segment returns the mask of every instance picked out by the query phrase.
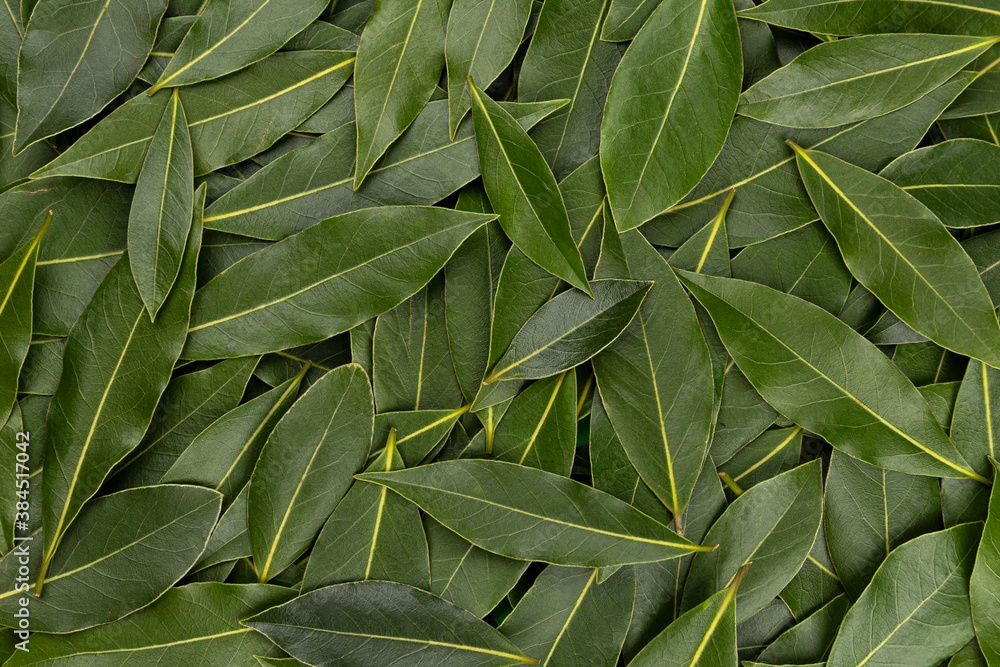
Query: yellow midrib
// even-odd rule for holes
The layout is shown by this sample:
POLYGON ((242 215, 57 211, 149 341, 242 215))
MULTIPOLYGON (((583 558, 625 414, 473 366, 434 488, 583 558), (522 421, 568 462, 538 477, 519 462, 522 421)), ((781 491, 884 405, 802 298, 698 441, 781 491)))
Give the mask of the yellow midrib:
POLYGON ((736 588, 731 586, 727 591, 719 609, 718 609, 692 657, 689 667, 695 667, 700 660, 711 638, 718 627, 724 614, 732 603, 736 594, 736 588))

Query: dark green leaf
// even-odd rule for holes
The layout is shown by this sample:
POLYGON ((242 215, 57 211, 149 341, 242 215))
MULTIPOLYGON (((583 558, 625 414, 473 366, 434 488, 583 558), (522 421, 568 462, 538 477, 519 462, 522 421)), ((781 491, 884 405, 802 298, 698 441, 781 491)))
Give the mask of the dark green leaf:
POLYGON ((191 212, 194 201, 192 148, 185 112, 175 89, 164 114, 149 144, 145 161, 138 178, 129 218, 128 239, 129 261, 133 277, 151 319, 155 319, 178 276, 191 223, 191 212))
MULTIPOLYGON (((166 9, 166 0, 84 0, 46 0, 33 13, 24 30, 24 40, 19 51, 17 73, 17 105, 19 110, 14 148, 18 152, 30 144, 75 126, 93 117, 117 96, 127 89, 141 69, 153 45, 158 25, 166 9)), ((8 13, 13 13, 8 3, 8 13)))
POLYGON ((192 309, 192 324, 184 354, 190 358, 211 358, 274 351, 324 339, 347 330, 394 307, 424 286, 439 270, 466 237, 495 216, 459 212, 435 208, 383 207, 349 213, 327 220, 239 261, 198 291, 192 309), (309 270, 285 272, 286 265, 323 248, 309 270), (259 280, 266 275, 268 280, 257 289, 247 290, 248 281, 259 280), (407 274, 403 280, 390 272, 405 264, 407 274))
POLYGON ((537 147, 511 115, 486 95, 469 79, 473 102, 473 117, 481 170, 485 187, 494 210, 498 212, 504 230, 518 248, 541 267, 591 295, 580 253, 574 241, 566 208, 554 176, 537 147))
POLYGON ((505 636, 526 653, 538 657, 540 664, 549 667, 578 664, 585 655, 587 664, 596 667, 615 667, 627 631, 635 594, 635 579, 632 567, 623 567, 605 581, 598 582, 598 570, 548 566, 498 629, 505 636))
MULTIPOLYGON (((216 491, 191 486, 159 485, 123 491, 99 498, 87 504, 69 529, 60 534, 64 548, 46 562, 48 570, 43 589, 30 585, 40 596, 31 600, 31 626, 38 632, 70 632, 117 620, 151 603, 167 591, 189 570, 204 549, 219 513, 221 497, 216 491)), ((17 623, 14 612, 21 607, 17 598, 29 592, 17 587, 0 593, 0 609, 4 610, 4 624, 17 623)), ((0 562, 5 581, 14 583, 22 554, 16 548, 0 562)), ((38 554, 42 546, 42 533, 34 533, 34 542, 21 542, 21 551, 38 554)), ((42 560, 30 557, 32 574, 42 560)))
POLYGON ((443 462, 390 473, 366 473, 358 478, 383 484, 412 501, 437 520, 477 546, 507 557, 566 565, 597 567, 662 560, 709 549, 693 545, 664 526, 613 497, 562 476, 506 462, 467 460, 443 462), (501 531, 494 530, 495 522, 507 527, 501 531))
POLYGON ((1000 366, 1000 326, 990 298, 973 264, 957 242, 931 211, 890 182, 824 153, 796 149, 798 164, 807 189, 824 223, 835 238, 848 267, 857 279, 909 326, 945 348, 980 359, 995 366, 1000 366), (887 257, 893 268, 887 270, 878 257, 887 257))
POLYGON ((997 525, 1000 520, 1000 495, 994 486, 990 499, 989 514, 984 527, 969 585, 973 620, 979 645, 987 663, 995 663, 1000 657, 1000 630, 995 622, 1000 604, 997 596, 998 584, 1000 584, 1000 530, 997 525))
POLYGON ((599 35, 609 4, 608 0, 554 0, 544 5, 518 77, 518 96, 522 101, 533 102, 557 98, 566 98, 570 100, 568 105, 540 123, 530 134, 558 180, 562 179, 597 154, 600 142, 599 128, 607 92, 623 51, 622 46, 600 42, 599 35))
POLYGON ((813 431, 844 452, 871 464, 916 474, 985 479, 970 469, 935 420, 925 401, 905 377, 876 347, 824 310, 805 301, 753 283, 679 272, 682 281, 711 313, 724 343, 746 376, 768 402, 804 428, 813 431))
POLYGON ((461 666, 492 667, 538 662, 527 657, 495 630, 470 614, 428 593, 401 584, 375 581, 342 584, 314 591, 248 619, 245 624, 264 634, 291 655, 312 664, 338 664, 347 667, 368 667, 375 664, 390 664, 404 660, 461 666))
POLYGON ((359 365, 352 364, 330 371, 304 393, 276 424, 261 452, 250 481, 248 501, 248 523, 255 567, 263 583, 290 565, 311 545, 323 524, 351 485, 353 473, 360 471, 371 447, 374 418, 374 407, 368 378, 359 365))
POLYGON ((377 3, 366 25, 357 51, 358 57, 355 79, 355 106, 358 125, 357 144, 358 165, 354 175, 354 188, 358 189, 370 170, 394 140, 412 123, 433 93, 444 63, 444 47, 448 5, 444 0, 386 0, 377 3))
POLYGON ((819 461, 813 461, 757 485, 737 498, 705 535, 704 543, 720 545, 714 551, 697 554, 693 560, 684 591, 682 608, 691 609, 728 584, 741 567, 753 561, 736 596, 736 622, 744 621, 765 607, 789 582, 807 558, 819 528, 822 511, 822 487, 819 461))
POLYGON ((184 86, 219 77, 243 68, 268 56, 317 18, 327 4, 327 0, 210 0, 200 7, 197 19, 189 30, 155 85, 149 92, 153 93, 165 87, 184 86))
POLYGON ((828 667, 857 667, 868 664, 901 664, 934 667, 964 645, 974 636, 969 604, 969 584, 980 527, 975 524, 964 524, 947 530, 926 534, 896 548, 875 575, 871 583, 845 617, 827 663, 828 667))
POLYGON ((998 40, 973 37, 924 35, 869 35, 819 44, 750 88, 740 98, 739 112, 743 115, 765 121, 793 127, 814 128, 832 127, 883 115, 908 105, 941 85, 998 40))
POLYGON ((544 470, 568 477, 572 470, 577 438, 577 426, 576 407, 577 395, 575 374, 570 371, 565 371, 557 376, 536 382, 516 397, 504 414, 495 430, 492 443, 492 453, 497 459, 544 470))
POLYGON ((556 296, 540 308, 526 321, 485 380, 487 384, 500 380, 544 378, 574 367, 586 361, 606 348, 629 326, 651 288, 650 282, 638 280, 601 280, 590 284, 594 297, 589 297, 580 291, 570 290, 556 296))
POLYGON ((615 222, 619 230, 633 229, 680 201, 703 177, 722 148, 736 108, 742 74, 739 34, 733 4, 727 0, 687 0, 681 3, 667 2, 660 4, 643 26, 622 59, 610 86, 601 129, 601 161, 615 222))
POLYGON ((992 224, 1000 219, 995 210, 1000 203, 1000 179, 996 176, 1000 168, 1000 146, 972 139, 957 139, 914 151, 898 158, 880 173, 882 177, 894 183, 926 206, 948 227, 970 227, 992 224))
POLYGON ((854 599, 858 598, 879 566, 895 547, 925 533, 941 529, 940 498, 937 480, 874 467, 836 451, 832 458, 826 484, 825 528, 831 557, 847 593, 854 599))
POLYGON ((636 317, 618 339, 594 360, 595 373, 607 413, 631 461, 645 482, 674 515, 675 526, 682 527, 681 517, 702 467, 709 442, 714 392, 709 354, 692 305, 667 264, 637 232, 628 232, 621 238, 631 278, 655 281, 636 317))
POLYGON ((68 665, 85 661, 92 666, 119 664, 124 660, 149 661, 162 664, 188 664, 199 661, 211 661, 215 664, 246 664, 254 656, 273 652, 269 641, 259 636, 250 628, 239 625, 239 621, 272 606, 289 600, 294 592, 278 586, 221 584, 207 583, 172 589, 153 605, 116 623, 68 635, 38 635, 31 638, 29 653, 20 653, 8 664, 26 667, 30 665, 68 665))

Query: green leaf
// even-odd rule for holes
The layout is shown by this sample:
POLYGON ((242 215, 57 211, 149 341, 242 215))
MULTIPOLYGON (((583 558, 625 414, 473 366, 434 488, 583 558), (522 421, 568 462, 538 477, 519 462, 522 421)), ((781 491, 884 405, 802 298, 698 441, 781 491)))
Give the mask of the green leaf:
POLYGON ((681 200, 700 181, 722 149, 736 109, 742 75, 739 35, 733 4, 727 0, 687 0, 681 3, 661 3, 638 32, 616 71, 609 90, 601 130, 601 161, 615 222, 620 231, 633 229, 681 200))
POLYGON ((778 126, 739 116, 734 121, 722 152, 700 183, 683 200, 644 225, 643 232, 653 243, 678 247, 704 225, 706 220, 715 215, 728 193, 735 188, 737 194, 727 213, 726 223, 730 246, 734 248, 752 244, 789 232, 817 219, 794 162, 794 154, 784 142, 789 139, 807 148, 820 149, 869 170, 876 170, 915 147, 944 109, 976 76, 970 72, 960 72, 948 82, 902 109, 873 119, 829 129, 803 130, 778 126), (745 159, 748 154, 754 154, 755 160, 745 159))
POLYGON ((728 474, 742 489, 748 489, 777 475, 789 471, 798 465, 801 456, 802 438, 802 428, 794 427, 768 430, 741 448, 735 455, 719 467, 719 472, 728 474))
POLYGON ((746 248, 732 260, 732 277, 766 285, 780 291, 797 296, 823 308, 832 314, 838 314, 844 306, 851 288, 852 276, 840 255, 834 238, 820 223, 813 223, 792 232, 746 248))
POLYGON ((30 346, 32 333, 32 299, 34 288, 36 264, 40 243, 52 220, 51 210, 38 231, 29 241, 0 264, 0 328, 4 333, 3 345, 0 354, 0 422, 6 422, 15 401, 18 388, 18 379, 30 346))
MULTIPOLYGON (((237 559, 251 558, 252 550, 248 529, 248 495, 249 487, 247 484, 224 512, 215 527, 203 553, 192 569, 193 573, 202 574, 227 563, 233 565, 237 559)), ((227 579, 228 571, 222 580, 227 579)))
POLYGON ((194 15, 186 15, 182 16, 171 16, 163 19, 157 32, 157 37, 147 61, 138 75, 138 79, 151 85, 157 80, 170 61, 174 53, 198 17, 194 15))
POLYGON ((607 18, 601 32, 600 38, 602 41, 619 42, 632 40, 660 3, 659 0, 611 0, 607 18))
POLYGON ((599 567, 663 560, 710 548, 697 546, 678 536, 664 526, 613 497, 559 475, 500 461, 463 460, 443 462, 390 473, 364 473, 359 479, 383 484, 415 503, 434 518, 480 548, 512 558, 586 567, 599 567), (504 525, 504 530, 496 530, 496 524, 504 525))
MULTIPOLYGON (((1000 87, 1000 72, 992 71, 985 71, 997 65, 995 60, 986 65, 985 69, 977 72, 977 77, 948 108, 942 115, 943 120, 959 118, 976 117, 1000 112, 1000 104, 996 99, 997 92, 1000 87)), ((984 58, 988 57, 992 50, 981 56, 984 58)))
POLYGON ((278 139, 297 126, 328 101, 350 76, 354 62, 354 53, 337 51, 302 51, 276 54, 244 70, 218 80, 184 88, 179 94, 187 115, 194 151, 195 175, 202 175, 224 166, 231 165, 267 149, 278 139))
POLYGON ((455 409, 463 403, 463 396, 452 362, 445 320, 444 278, 438 276, 411 298, 377 318, 373 342, 373 365, 372 384, 378 412, 429 409, 455 409))
POLYGON ((598 570, 548 566, 499 627, 500 632, 526 653, 537 657, 543 666, 576 665, 585 655, 587 664, 596 667, 615 667, 628 628, 635 596, 635 577, 632 567, 623 567, 605 581, 598 582, 598 570))
POLYGON ((358 60, 355 70, 355 107, 358 126, 357 143, 357 166, 354 176, 354 188, 358 189, 373 166, 386 150, 414 120, 434 92, 444 64, 444 47, 448 5, 444 0, 385 0, 376 4, 375 9, 367 23, 357 50, 358 60))
MULTIPOLYGON (((418 464, 433 453, 437 447, 448 435, 460 417, 468 411, 468 405, 454 410, 428 410, 379 413, 375 417, 374 443, 384 443, 391 429, 396 429, 398 434, 396 445, 406 466, 410 467, 418 464)), ((374 456, 384 450, 380 449, 371 456, 374 456)))
POLYGON ((153 45, 158 25, 166 9, 166 0, 141 0, 130 2, 119 0, 49 0, 39 5, 24 29, 24 40, 19 52, 17 74, 17 106, 19 110, 14 147, 19 152, 30 144, 75 126, 93 117, 131 84, 142 67, 153 45))
POLYGON ((103 279, 125 249, 130 193, 119 185, 74 179, 60 178, 47 180, 42 188, 34 183, 27 183, 0 194, 0 207, 9 220, 17 223, 0 226, 0 257, 9 257, 39 231, 49 211, 53 211, 53 222, 39 251, 35 271, 35 289, 33 301, 33 330, 36 335, 66 336, 103 279))
MULTIPOLYGON (((444 52, 447 69, 447 78, 450 136, 454 137, 460 122, 471 107, 471 98, 466 79, 470 77, 486 86, 493 82, 512 60, 522 39, 531 9, 531 0, 514 0, 498 5, 497 0, 455 0, 449 12, 444 52)), ((559 93, 544 98, 563 97, 559 93)), ((522 101, 541 101, 526 98, 522 101)))
MULTIPOLYGON (((459 248, 445 267, 445 299, 446 323, 450 353, 459 385, 466 400, 474 400, 486 375, 490 359, 490 340, 494 314, 494 304, 502 268, 511 245, 497 221, 486 224, 471 235, 459 248)), ((482 188, 465 189, 461 193, 456 207, 460 210, 471 210, 485 213, 491 211, 482 188)))
MULTIPOLYGON (((353 123, 339 127, 306 146, 278 159, 223 196, 209 208, 205 221, 211 228, 275 240, 299 231, 331 216, 376 205, 433 205, 478 176, 479 170, 471 120, 464 121, 454 141, 448 137, 446 101, 437 101, 427 105, 407 130, 369 173, 361 187, 355 191, 352 187, 356 137, 353 123)), ((562 104, 557 101, 535 104, 506 103, 505 107, 527 128, 562 104)))
POLYGON ((996 458, 998 446, 1000 442, 1000 371, 975 360, 970 360, 956 399, 950 434, 953 443, 975 470, 986 477, 992 472, 988 458, 996 458))
MULTIPOLYGON (((309 558, 302 589, 308 591, 335 584, 358 581, 383 580, 413 585, 425 589, 430 587, 428 547, 418 509, 406 500, 377 485, 355 482, 326 521, 309 558)), ((371 471, 401 470, 404 464, 395 446, 396 433, 391 431, 384 450, 366 470, 371 471)))
MULTIPOLYGON (((329 99, 351 74, 354 58, 353 53, 334 51, 301 51, 276 54, 244 70, 218 80, 182 88, 180 97, 186 113, 193 147, 195 175, 202 175, 243 160, 263 151, 310 116, 329 99)), ((152 97, 138 95, 106 117, 66 152, 32 176, 73 175, 130 182, 137 180, 150 141, 162 116, 169 94, 162 92, 152 97)))
POLYGON ((917 150, 900 157, 880 172, 880 176, 892 182, 925 205, 946 226, 955 228, 980 226, 996 223, 1000 217, 995 211, 1000 202, 1000 180, 996 175, 1000 165, 1000 146, 973 139, 956 139, 917 150))
MULTIPOLYGON (((0 192, 27 179, 31 173, 53 160, 57 154, 47 142, 36 143, 13 156, 13 144, 17 113, 16 108, 4 99, 0 99, 0 151, 3 151, 4 159, 0 164, 0 192)), ((0 49, 3 48, 4 28, 0 26, 0 49)), ((0 96, 3 95, 2 71, 0 71, 0 96)), ((2 9, 0 9, 0 17, 2 17, 2 9)), ((13 62, 17 63, 15 55, 13 62)), ((4 67, 0 63, 0 70, 4 67)))
POLYGON ((826 486, 825 511, 825 527, 831 558, 847 592, 854 600, 859 597, 877 569, 894 548, 918 536, 941 528, 939 484, 936 479, 876 468, 836 451, 831 460, 826 486))
POLYGON ((977 56, 997 42, 996 38, 986 39, 975 37, 923 35, 869 35, 819 44, 750 88, 740 98, 739 113, 760 120, 794 127, 813 128, 831 127, 883 115, 912 103, 944 83, 977 56))
POLYGON ((726 510, 705 536, 704 543, 720 545, 717 550, 696 555, 692 562, 684 592, 682 608, 690 609, 727 584, 744 565, 753 562, 736 597, 736 621, 742 622, 754 615, 776 596, 794 576, 808 556, 819 528, 822 511, 822 490, 820 462, 816 460, 756 485, 737 498, 726 510))
POLYGON ((680 519, 697 480, 709 443, 714 392, 709 354, 692 305, 667 264, 637 232, 630 232, 620 237, 632 278, 655 281, 636 317, 618 339, 594 360, 594 368, 604 405, 625 450, 644 481, 673 514, 676 528, 683 527, 680 519))
POLYGON ((516 397, 499 422, 492 440, 492 453, 497 459, 535 468, 568 477, 572 471, 577 439, 577 427, 576 408, 577 394, 576 375, 570 371, 565 371, 559 375, 534 383, 516 397))
POLYGON ((265 442, 283 415, 295 401, 305 368, 302 373, 281 385, 229 411, 200 433, 176 460, 163 476, 159 483, 189 483, 212 488, 223 493, 227 505, 232 502, 250 478, 265 442))
POLYGON ((423 516, 429 554, 431 578, 430 592, 455 605, 469 611, 475 616, 481 618, 490 613, 513 588, 530 563, 506 558, 483 550, 473 545, 428 516, 423 516))
POLYGON ((128 237, 129 259, 132 275, 151 319, 155 319, 178 276, 186 242, 191 225, 191 212, 194 201, 192 147, 185 113, 175 88, 161 121, 149 144, 146 158, 138 178, 129 218, 128 237))
POLYGON ((262 583, 292 564, 311 544, 329 515, 333 512, 353 481, 353 474, 360 471, 370 449, 374 418, 374 407, 367 376, 358 365, 352 364, 330 371, 304 393, 278 422, 263 448, 250 480, 248 503, 249 530, 256 570, 262 583))
POLYGON ((201 432, 226 413, 237 406, 258 361, 258 357, 243 357, 221 362, 208 369, 182 375, 171 380, 161 398, 151 424, 142 441, 112 472, 106 483, 116 489, 156 484, 176 460, 201 432))
POLYGON ((566 208, 554 176, 537 147, 509 113, 488 97, 469 79, 473 102, 473 117, 481 170, 485 187, 493 207, 500 215, 500 223, 506 233, 522 252, 547 271, 591 295, 580 253, 574 241, 566 208))
POLYGON ((997 525, 1000 520, 1000 494, 994 488, 991 493, 989 504, 989 512, 975 559, 975 565, 969 582, 972 616, 979 645, 988 664, 995 664, 1000 658, 1000 630, 995 621, 1000 603, 996 593, 1000 579, 1000 530, 997 525))
POLYGON ((67 635, 37 635, 31 638, 29 653, 18 653, 8 664, 26 667, 30 665, 65 665, 85 661, 94 667, 114 664, 123 660, 149 661, 164 664, 187 664, 203 659, 218 664, 249 664, 254 654, 266 654, 274 651, 270 642, 247 627, 241 626, 239 621, 274 605, 288 601, 295 593, 285 588, 276 586, 203 583, 172 589, 154 604, 118 622, 67 635))
POLYGON ((30 175, 34 178, 57 176, 78 176, 88 178, 98 178, 126 183, 135 183, 140 173, 149 144, 170 99, 170 94, 164 93, 152 97, 138 95, 107 115, 63 153, 30 175))
POLYGON ((678 272, 680 279, 710 313, 728 350, 748 379, 770 404, 803 428, 816 433, 846 453, 870 464, 913 474, 986 480, 971 470, 939 426, 922 397, 896 367, 872 344, 827 312, 807 302, 754 283, 678 272), (825 341, 821 347, 814 344, 818 340, 825 341))
POLYGON ((431 280, 466 237, 494 216, 453 211, 439 208, 381 207, 336 216, 251 255, 230 267, 198 291, 192 309, 192 320, 184 355, 189 358, 212 358, 274 351, 321 340, 345 331, 401 303, 431 280), (283 268, 322 247, 324 252, 308 270, 286 272, 283 268), (261 275, 268 279, 259 289, 244 290, 249 281, 261 281, 261 275), (405 264, 405 278, 393 272, 405 264))
POLYGON ((7 16, 0 23, 0 94, 9 105, 15 108, 16 116, 17 92, 17 66, 18 54, 22 44, 24 30, 19 6, 16 0, 3 0, 4 9, 7 16))
POLYGON ((612 343, 629 325, 651 288, 651 282, 636 280, 605 280, 591 282, 592 298, 579 291, 570 290, 556 296, 540 308, 526 321, 485 380, 487 384, 500 380, 544 378, 562 372, 588 360, 612 343))
POLYGON ((723 202, 719 212, 700 230, 693 235, 668 257, 668 264, 674 267, 714 276, 731 277, 730 251, 725 220, 728 209, 735 194, 734 189, 723 202))
POLYGON ((769 664, 795 663, 801 661, 821 661, 826 658, 841 623, 850 606, 850 602, 846 595, 841 594, 795 626, 783 633, 760 654, 757 659, 769 664))
POLYGON ((40 338, 30 342, 18 381, 17 393, 52 396, 57 388, 62 370, 62 359, 64 350, 65 338, 40 338))
POLYGON ((651 641, 630 663, 638 667, 657 665, 662 667, 737 664, 736 619, 737 594, 740 586, 747 573, 749 565, 742 565, 726 587, 683 615, 651 641))
POLYGON ((906 324, 945 348, 980 359, 994 366, 1000 366, 1000 326, 990 298, 972 262, 944 226, 927 208, 884 179, 820 152, 797 149, 797 158, 806 187, 824 222, 834 237, 852 274, 906 324), (876 257, 891 257, 892 268, 888 270, 876 257))
MULTIPOLYGON (((788 607, 796 619, 802 622, 825 606, 832 600, 845 592, 829 553, 827 541, 823 524, 821 525, 817 538, 810 553, 802 567, 793 579, 782 591, 779 596, 788 607)), ((826 650, 832 644, 833 638, 831 634, 826 650)), ((967 483, 982 486, 974 482, 967 483)))
MULTIPOLYGON (((156 323, 151 322, 129 272, 127 252, 116 264, 85 308, 65 345, 63 373, 48 415, 49 454, 43 478, 43 520, 47 536, 37 592, 41 593, 48 567, 67 528, 71 525, 85 502, 94 495, 112 468, 140 443, 182 348, 187 329, 202 229, 200 203, 195 209, 178 283, 162 309, 156 323)), ((204 190, 197 200, 203 202, 204 190)))
POLYGON ((522 664, 537 664, 537 660, 527 657, 495 630, 469 613, 430 594, 405 585, 379 581, 341 584, 314 591, 246 620, 245 624, 264 634, 292 656, 309 663, 330 662, 348 667, 362 667, 405 660, 458 666, 494 667, 522 664))
MULTIPOLYGON (((4 610, 4 624, 16 623, 15 610, 21 608, 18 598, 33 589, 38 596, 31 601, 31 626, 38 632, 70 632, 117 620, 151 603, 167 591, 189 570, 204 549, 219 513, 221 498, 215 491, 190 486, 162 485, 128 490, 101 497, 88 503, 69 529, 59 535, 66 546, 43 565, 48 570, 43 592, 35 585, 14 587, 0 594, 0 609, 4 610)), ((40 554, 42 533, 34 533, 32 542, 22 542, 0 562, 5 581, 13 583, 25 550, 30 554, 40 554)), ((32 574, 41 561, 30 557, 32 574)))
POLYGON ((820 34, 845 36, 874 33, 927 33, 965 35, 992 37, 1000 32, 1000 12, 988 2, 980 0, 969 2, 939 2, 935 0, 909 0, 905 2, 853 0, 769 0, 757 7, 741 12, 740 16, 756 19, 773 25, 820 34))
POLYGON ((165 87, 183 86, 217 78, 243 68, 272 54, 319 16, 328 3, 324 0, 212 0, 203 4, 198 16, 154 86, 150 90, 150 95, 165 87))
POLYGON ((721 464, 731 459, 737 452, 763 433, 779 416, 775 409, 765 401, 736 364, 727 354, 726 363, 723 369, 723 383, 721 396, 718 400, 718 408, 710 448, 710 454, 714 462, 721 464))
POLYGON ((976 524, 964 524, 947 530, 923 535, 904 544, 893 551, 876 573, 871 583, 845 617, 827 663, 828 667, 856 667, 866 664, 890 664, 937 665, 973 638, 973 629, 969 603, 969 584, 980 527, 976 524))
MULTIPOLYGON (((619 64, 623 51, 621 46, 600 41, 599 36, 609 4, 608 0, 555 0, 544 5, 518 77, 518 96, 522 101, 533 102, 556 98, 566 98, 570 100, 568 105, 540 123, 530 134, 558 180, 563 179, 598 153, 600 141, 599 127, 607 94, 613 74, 619 64)), ((481 79, 473 73, 473 80, 481 79)))

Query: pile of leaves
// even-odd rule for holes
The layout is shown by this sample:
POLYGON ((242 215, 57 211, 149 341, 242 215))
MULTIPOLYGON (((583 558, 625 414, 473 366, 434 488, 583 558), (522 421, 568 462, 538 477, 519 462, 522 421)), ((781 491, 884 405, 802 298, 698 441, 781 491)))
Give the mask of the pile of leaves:
POLYGON ((981 0, 391 0, 2 0, 0 39, 0 647, 6 665, 636 665, 1000 666, 1000 493, 992 491, 1000 427, 1000 4, 981 0))

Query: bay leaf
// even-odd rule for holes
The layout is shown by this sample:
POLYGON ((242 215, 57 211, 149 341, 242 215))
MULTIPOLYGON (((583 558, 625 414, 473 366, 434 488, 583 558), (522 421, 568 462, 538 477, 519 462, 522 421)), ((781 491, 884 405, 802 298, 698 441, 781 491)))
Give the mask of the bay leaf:
POLYGON ((973 264, 957 242, 931 211, 889 181, 821 152, 796 149, 797 160, 807 189, 824 223, 835 239, 851 273, 906 324, 943 347, 1000 366, 1000 327, 992 302, 973 264), (895 268, 889 273, 873 265, 873 247, 892 259, 895 268), (896 295, 901 282, 911 294, 903 299, 896 295))
POLYGON ((355 472, 360 472, 370 449, 374 419, 374 405, 367 376, 357 364, 350 364, 330 371, 308 389, 285 413, 268 436, 250 478, 248 500, 248 524, 255 565, 262 584, 292 564, 311 545, 323 524, 347 492, 355 472))
POLYGON ((355 107, 358 126, 357 141, 357 166, 354 177, 354 189, 358 189, 371 169, 393 141, 412 123, 434 92, 444 64, 444 48, 448 3, 443 0, 386 0, 375 4, 373 13, 366 23, 357 51, 358 61, 355 70, 355 107))
POLYGON ((342 584, 313 591, 248 619, 243 623, 262 633, 291 655, 309 663, 333 661, 346 667, 361 667, 404 659, 440 663, 444 661, 457 666, 497 667, 506 665, 537 664, 536 660, 527 657, 494 629, 465 611, 423 591, 397 583, 372 581, 342 584))
POLYGON ((739 113, 760 120, 793 127, 812 128, 832 127, 883 115, 908 105, 944 83, 978 55, 996 43, 996 39, 960 36, 918 35, 868 35, 819 44, 750 88, 741 95, 739 113))
POLYGON ((896 367, 879 350, 839 320, 817 306, 754 283, 678 272, 681 280, 710 313, 729 352, 760 394, 772 405, 803 428, 816 433, 846 453, 874 465, 908 473, 985 480, 970 468, 938 425, 925 401, 896 367), (813 346, 811 341, 826 340, 823 350, 813 346), (756 306, 761 303, 771 304, 767 309, 756 306), (821 411, 816 400, 825 403, 821 411))
POLYGON ((188 31, 154 86, 150 90, 151 94, 165 87, 184 86, 220 77, 243 68, 268 56, 276 51, 286 42, 316 19, 327 5, 326 0, 236 0, 232 1, 210 0, 199 9, 197 19, 188 31))
POLYGON ((129 217, 128 242, 130 268, 151 319, 155 319, 177 278, 191 224, 191 212, 194 202, 192 146, 185 113, 175 88, 164 114, 149 144, 145 161, 138 178, 129 217))
POLYGON ((969 584, 980 527, 975 524, 963 524, 953 528, 920 536, 896 548, 876 573, 871 583, 847 614, 840 629, 827 662, 828 667, 856 666, 874 662, 935 666, 973 638, 973 628, 969 605, 969 584))
POLYGON ((722 0, 687 0, 681 3, 661 3, 650 16, 625 53, 610 85, 601 128, 601 161, 615 223, 621 232, 634 228, 677 203, 696 186, 721 151, 735 111, 742 75, 739 35, 733 4, 722 0), (695 134, 685 132, 691 125, 700 128, 695 134))
POLYGON ((401 303, 427 283, 468 235, 494 216, 459 212, 436 208, 382 207, 349 213, 329 219, 244 258, 198 290, 192 308, 192 321, 184 354, 188 358, 212 358, 274 351, 321 340, 345 331, 401 303), (310 268, 286 273, 283 268, 317 247, 325 249, 310 268), (264 289, 244 290, 248 282, 265 274, 273 277, 264 289), (400 280, 389 273, 404 260, 408 266, 406 280, 400 280))
POLYGON ((613 497, 562 476, 501 461, 461 460, 442 462, 389 473, 365 473, 357 479, 383 484, 415 503, 434 518, 480 548, 512 558, 586 567, 599 567, 663 560, 711 548, 697 546, 678 536, 664 526, 613 497), (496 531, 496 521, 507 525, 510 530, 496 531), (544 533, 547 539, 535 539, 544 533))

